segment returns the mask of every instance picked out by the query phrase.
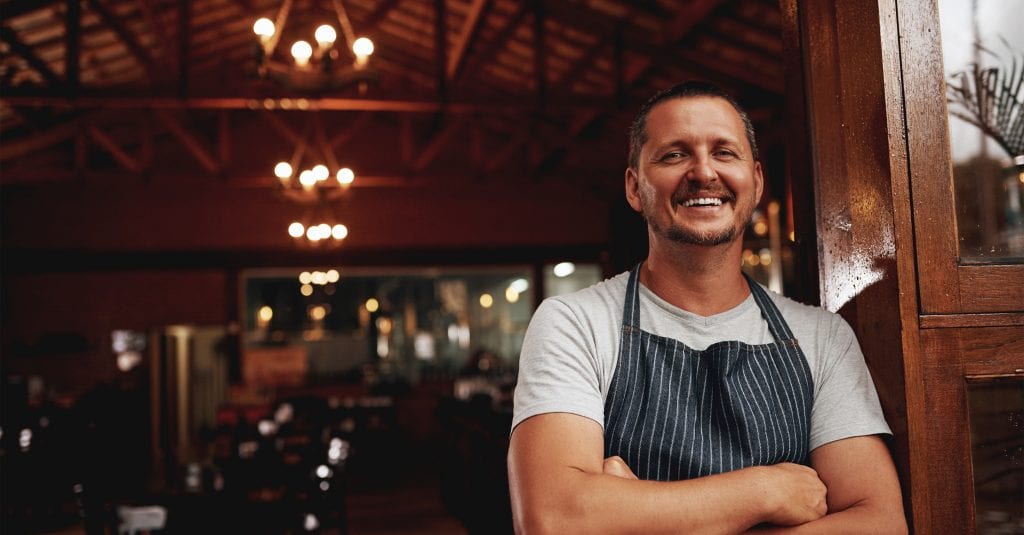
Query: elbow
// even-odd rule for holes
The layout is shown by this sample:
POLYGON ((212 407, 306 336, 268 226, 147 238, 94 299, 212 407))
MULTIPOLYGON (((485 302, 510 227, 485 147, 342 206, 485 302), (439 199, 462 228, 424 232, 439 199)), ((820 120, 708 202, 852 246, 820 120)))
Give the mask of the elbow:
POLYGON ((555 507, 527 507, 514 511, 513 518, 515 533, 519 535, 547 535, 565 533, 568 527, 573 525, 573 521, 555 507))

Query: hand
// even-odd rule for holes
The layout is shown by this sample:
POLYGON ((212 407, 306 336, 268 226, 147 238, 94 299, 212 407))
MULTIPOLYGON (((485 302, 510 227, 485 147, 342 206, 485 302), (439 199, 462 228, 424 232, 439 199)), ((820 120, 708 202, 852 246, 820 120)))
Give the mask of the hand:
POLYGON ((781 463, 776 465, 762 467, 766 475, 763 489, 769 504, 769 522, 776 525, 789 526, 801 524, 818 519, 827 514, 826 487, 815 470, 806 466, 790 463, 781 463))
POLYGON ((630 479, 634 480, 638 479, 625 462, 620 456, 612 456, 603 460, 603 474, 610 475, 626 479, 630 479))

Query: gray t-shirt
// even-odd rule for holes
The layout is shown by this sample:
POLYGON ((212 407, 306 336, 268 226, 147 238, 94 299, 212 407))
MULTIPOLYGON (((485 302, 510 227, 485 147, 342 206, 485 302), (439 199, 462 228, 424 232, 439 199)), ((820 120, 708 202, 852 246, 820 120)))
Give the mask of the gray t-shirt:
MULTIPOLYGON (((624 299, 629 273, 627 272, 577 292, 546 299, 533 315, 525 337, 519 364, 519 377, 514 396, 513 428, 525 419, 542 413, 563 412, 584 416, 604 425, 604 404, 617 364, 624 299)), ((809 450, 848 437, 891 433, 884 419, 873 383, 852 329, 840 316, 769 292, 804 352, 813 380, 814 389, 809 450)), ((653 334, 679 340, 691 348, 702 350, 719 341, 736 340, 749 344, 771 343, 773 338, 752 295, 736 308, 706 318, 681 309, 663 300, 640 284, 640 328, 653 334)))

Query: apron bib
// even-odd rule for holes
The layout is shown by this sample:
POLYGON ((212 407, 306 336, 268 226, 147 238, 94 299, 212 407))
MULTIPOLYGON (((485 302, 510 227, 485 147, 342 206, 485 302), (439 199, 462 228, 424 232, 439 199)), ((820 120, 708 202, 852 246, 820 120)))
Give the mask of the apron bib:
POLYGON ((694 478, 753 466, 789 462, 807 464, 813 386, 809 367, 796 339, 766 291, 744 274, 774 340, 771 344, 751 345, 736 341, 720 341, 699 352, 674 339, 654 335, 639 329, 639 263, 631 272, 626 292, 618 360, 605 405, 605 456, 620 455, 640 479, 666 481, 694 478))

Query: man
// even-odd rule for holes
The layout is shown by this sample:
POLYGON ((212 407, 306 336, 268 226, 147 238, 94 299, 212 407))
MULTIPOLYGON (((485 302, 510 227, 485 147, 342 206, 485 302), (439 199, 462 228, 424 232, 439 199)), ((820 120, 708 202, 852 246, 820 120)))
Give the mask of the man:
POLYGON ((750 120, 734 100, 715 86, 689 82, 656 94, 641 110, 631 130, 629 165, 624 176, 627 200, 648 222, 649 257, 633 270, 576 293, 546 300, 533 317, 523 345, 508 464, 516 530, 528 533, 737 533, 749 530, 819 533, 906 533, 898 480, 891 458, 879 435, 889 433, 853 332, 839 316, 767 292, 741 273, 742 235, 763 192, 763 177, 750 120))

